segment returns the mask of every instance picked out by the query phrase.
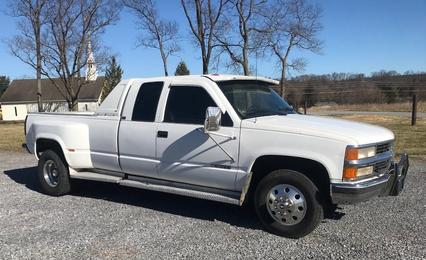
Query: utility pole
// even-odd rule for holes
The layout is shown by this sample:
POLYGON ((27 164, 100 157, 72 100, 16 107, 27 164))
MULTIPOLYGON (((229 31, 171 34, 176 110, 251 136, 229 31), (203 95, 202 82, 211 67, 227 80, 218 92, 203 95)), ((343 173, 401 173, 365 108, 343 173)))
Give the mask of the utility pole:
POLYGON ((416 94, 413 94, 412 105, 412 115, 411 124, 412 126, 416 125, 417 109, 417 101, 416 94))
POLYGON ((305 93, 304 100, 304 115, 308 114, 307 113, 307 97, 305 93))

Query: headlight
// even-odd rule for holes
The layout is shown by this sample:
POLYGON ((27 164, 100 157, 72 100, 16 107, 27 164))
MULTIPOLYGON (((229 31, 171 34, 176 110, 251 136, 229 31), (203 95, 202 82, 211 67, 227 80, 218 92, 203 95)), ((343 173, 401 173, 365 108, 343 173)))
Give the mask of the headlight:
POLYGON ((358 178, 373 174, 374 168, 373 166, 369 166, 367 167, 358 168, 354 167, 345 167, 344 170, 343 175, 343 179, 348 180, 354 180, 358 178))
POLYGON ((372 157, 376 155, 376 147, 374 146, 370 147, 362 148, 347 148, 346 150, 345 159, 348 160, 357 160, 365 158, 372 157))
MULTIPOLYGON (((372 157, 376 155, 376 149, 375 145, 370 147, 360 148, 356 148, 348 147, 346 150, 345 157, 345 161, 353 161, 362 159, 372 157)), ((354 166, 347 166, 344 168, 343 175, 343 179, 348 180, 353 180, 366 176, 373 174, 374 170, 374 166, 362 167, 361 168, 354 166)))

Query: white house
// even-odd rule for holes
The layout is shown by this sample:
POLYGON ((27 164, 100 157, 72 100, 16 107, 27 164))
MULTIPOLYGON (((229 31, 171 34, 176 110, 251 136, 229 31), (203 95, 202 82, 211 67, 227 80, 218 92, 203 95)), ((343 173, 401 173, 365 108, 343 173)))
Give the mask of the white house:
MULTIPOLYGON (((13 81, 1 97, 0 102, 3 120, 8 121, 24 120, 28 112, 38 112, 37 95, 37 79, 23 79, 13 81)), ((100 104, 102 91, 104 84, 104 77, 98 77, 96 67, 95 60, 91 49, 91 45, 89 41, 88 52, 89 50, 86 72, 87 77, 80 79, 87 82, 81 88, 78 97, 78 111, 95 111, 100 104)), ((66 93, 64 88, 60 91, 50 79, 42 79, 42 100, 44 111, 57 112, 61 112, 68 111, 68 106, 66 101, 61 93, 66 93)), ((53 79, 58 86, 62 86, 60 79, 53 79)), ((77 83, 74 87, 77 90, 77 83)))
MULTIPOLYGON (((7 121, 24 120, 28 112, 38 112, 37 95, 37 79, 24 79, 22 80, 14 80, 0 99, 3 120, 7 121)), ((78 96, 78 111, 95 111, 99 105, 104 82, 104 77, 97 77, 96 81, 89 81, 82 87, 78 96)), ((42 79, 42 98, 44 111, 57 112, 61 112, 68 111, 68 106, 66 101, 62 95, 55 86, 49 79, 42 79)), ((53 79, 58 81, 60 79, 53 79)))

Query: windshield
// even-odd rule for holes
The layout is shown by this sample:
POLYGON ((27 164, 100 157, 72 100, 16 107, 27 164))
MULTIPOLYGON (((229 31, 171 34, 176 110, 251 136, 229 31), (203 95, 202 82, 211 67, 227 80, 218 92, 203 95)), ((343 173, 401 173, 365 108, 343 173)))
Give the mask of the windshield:
POLYGON ((217 83, 220 88, 236 111, 242 119, 274 115, 283 115, 295 113, 292 107, 277 94, 269 83, 261 81, 234 80, 236 81, 226 81, 217 83))

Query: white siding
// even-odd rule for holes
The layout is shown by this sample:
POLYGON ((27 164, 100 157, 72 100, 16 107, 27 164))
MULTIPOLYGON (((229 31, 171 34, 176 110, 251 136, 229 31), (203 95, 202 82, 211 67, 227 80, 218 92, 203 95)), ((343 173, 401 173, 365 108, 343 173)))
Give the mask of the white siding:
POLYGON ((97 110, 99 106, 100 105, 96 102, 79 102, 78 105, 78 111, 81 112, 93 112, 97 110))
MULTIPOLYGON (((4 121, 13 121, 24 120, 28 112, 38 112, 38 107, 37 103, 29 103, 25 104, 4 104, 1 106, 2 110, 2 117, 4 121)), ((66 102, 53 102, 48 103, 43 103, 43 107, 46 112, 65 112, 69 111, 68 106, 66 102)), ((78 102, 78 112, 85 112, 87 111, 92 112, 96 111, 99 106, 98 102, 78 102)))
POLYGON ((10 104, 8 105, 3 105, 1 106, 2 110, 2 117, 4 121, 10 121, 21 120, 25 120, 25 118, 27 114, 27 108, 25 104, 10 104))
MULTIPOLYGON (((66 102, 51 102, 47 103, 43 103, 43 110, 47 112, 66 112, 68 111, 68 107, 66 102)), ((31 104, 27 104, 27 111, 30 112, 38 112, 38 104, 36 103, 29 103, 31 104)))

